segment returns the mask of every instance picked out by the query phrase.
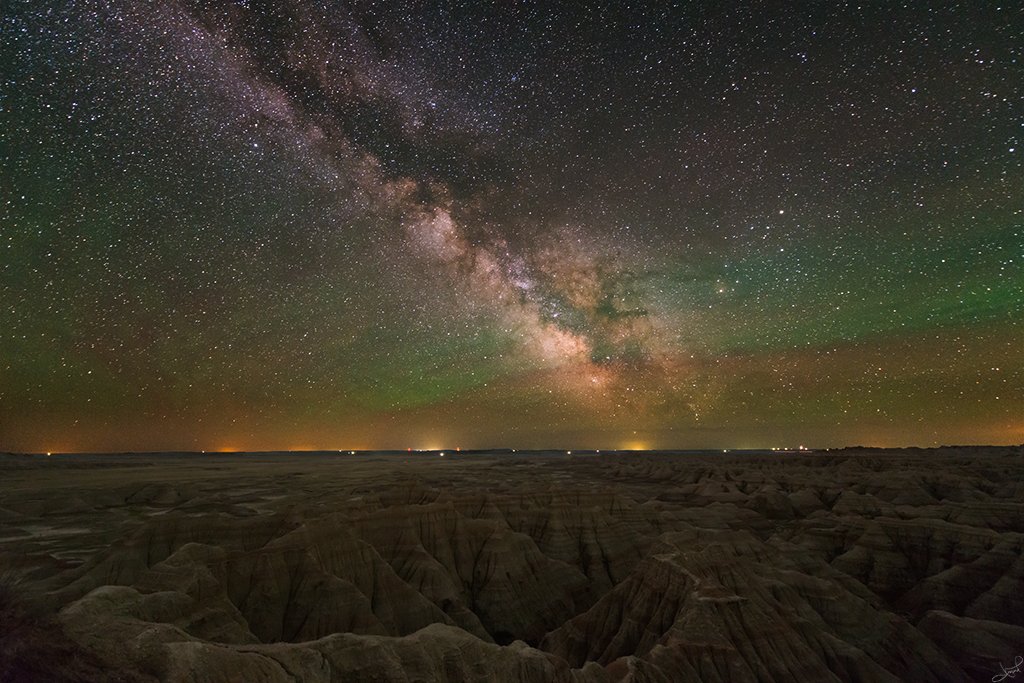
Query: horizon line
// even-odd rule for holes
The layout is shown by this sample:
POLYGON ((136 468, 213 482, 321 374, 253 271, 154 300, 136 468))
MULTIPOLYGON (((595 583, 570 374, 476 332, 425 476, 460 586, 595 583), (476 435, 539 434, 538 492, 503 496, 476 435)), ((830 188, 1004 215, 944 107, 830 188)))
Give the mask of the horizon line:
POLYGON ((814 448, 799 446, 740 448, 643 448, 610 448, 606 449, 580 448, 461 448, 351 449, 304 449, 284 450, 280 449, 262 450, 233 449, 167 450, 163 451, 151 450, 129 451, 121 450, 99 451, 0 451, 2 456, 118 456, 201 455, 244 455, 321 454, 354 455, 383 454, 392 455, 435 454, 529 454, 534 453, 588 454, 719 453, 797 453, 807 454, 856 450, 881 451, 930 451, 955 448, 1024 448, 1024 444, 944 444, 935 446, 880 446, 850 445, 838 447, 814 448))

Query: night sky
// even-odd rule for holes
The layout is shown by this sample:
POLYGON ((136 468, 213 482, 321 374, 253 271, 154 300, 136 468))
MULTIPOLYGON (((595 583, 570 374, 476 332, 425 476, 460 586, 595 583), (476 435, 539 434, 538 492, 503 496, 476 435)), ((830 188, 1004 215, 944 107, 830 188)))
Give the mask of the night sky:
POLYGON ((1024 442, 1024 9, 1020 2, 706 2, 641 4, 528 2, 73 1, 56 3, 10 0, 0 8, 0 293, 0 449, 18 451, 514 448, 697 448, 883 446, 1024 442))

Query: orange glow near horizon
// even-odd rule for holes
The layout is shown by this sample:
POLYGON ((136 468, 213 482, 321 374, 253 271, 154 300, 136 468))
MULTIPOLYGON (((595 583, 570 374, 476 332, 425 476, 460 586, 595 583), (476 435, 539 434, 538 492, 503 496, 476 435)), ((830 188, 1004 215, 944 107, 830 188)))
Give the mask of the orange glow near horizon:
POLYGON ((39 422, 5 420, 1 450, 17 453, 217 452, 296 451, 322 450, 327 451, 460 451, 464 443, 469 450, 505 448, 523 450, 557 448, 579 450, 619 450, 623 451, 764 448, 788 444, 814 449, 855 445, 898 448, 912 446, 926 448, 944 445, 1020 445, 1024 440, 1024 424, 1014 418, 982 422, 950 421, 942 425, 893 425, 885 429, 856 425, 833 433, 819 429, 800 432, 742 424, 701 432, 641 430, 577 429, 570 438, 552 431, 548 439, 539 430, 515 438, 498 422, 495 439, 483 439, 476 433, 465 433, 454 429, 442 435, 426 420, 438 417, 433 414, 403 416, 403 423, 369 420, 356 428, 350 422, 344 431, 331 424, 298 429, 293 425, 276 425, 271 422, 219 427, 214 420, 205 419, 193 429, 183 416, 162 420, 97 419, 88 423, 48 425, 45 420, 51 416, 39 416, 39 422))

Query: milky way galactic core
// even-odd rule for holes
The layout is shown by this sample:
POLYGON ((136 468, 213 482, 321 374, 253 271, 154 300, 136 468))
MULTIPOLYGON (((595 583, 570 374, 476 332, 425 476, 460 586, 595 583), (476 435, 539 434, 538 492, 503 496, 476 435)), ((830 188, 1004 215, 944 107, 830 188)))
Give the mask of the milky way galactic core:
POLYGON ((26 451, 482 448, 714 448, 1024 442, 1024 8, 1018 3, 816 3, 787 7, 758 3, 308 2, 111 0, 50 3, 8 1, 1 11, 2 115, 0 449, 26 451))

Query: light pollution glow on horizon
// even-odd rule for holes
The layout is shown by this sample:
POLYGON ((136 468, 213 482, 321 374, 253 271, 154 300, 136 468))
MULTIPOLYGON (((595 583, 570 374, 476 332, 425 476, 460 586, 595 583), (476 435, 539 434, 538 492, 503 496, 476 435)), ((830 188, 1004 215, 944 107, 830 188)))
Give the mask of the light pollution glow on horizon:
POLYGON ((792 8, 722 3, 639 4, 628 7, 407 1, 343 7, 326 2, 113 2, 12 5, 5 14, 0 215, 0 451, 30 452, 483 449, 685 450, 1024 443, 1024 119, 1024 44, 1018 39, 1024 8, 945 6, 792 8))

